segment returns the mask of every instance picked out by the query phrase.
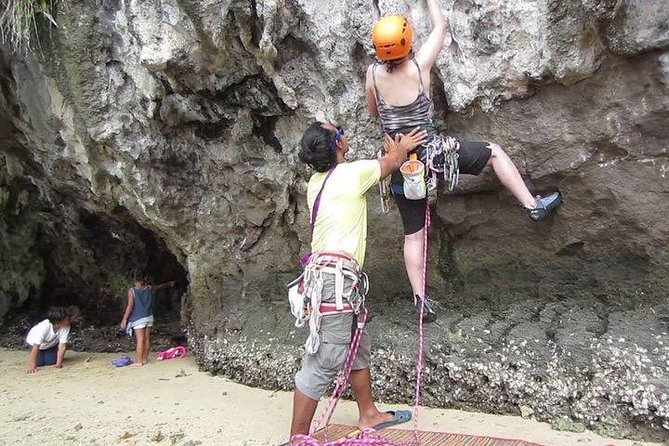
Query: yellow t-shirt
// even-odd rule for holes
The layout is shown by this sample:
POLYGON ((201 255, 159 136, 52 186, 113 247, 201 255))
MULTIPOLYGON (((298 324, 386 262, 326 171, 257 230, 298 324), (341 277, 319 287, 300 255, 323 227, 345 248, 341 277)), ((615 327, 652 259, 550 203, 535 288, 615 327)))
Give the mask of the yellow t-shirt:
MULTIPOLYGON (((339 163, 330 176, 322 192, 311 244, 312 252, 342 252, 354 258, 361 268, 364 262, 367 232, 367 205, 365 193, 380 180, 380 163, 376 160, 362 160, 349 163, 339 163)), ((315 199, 323 184, 326 173, 316 173, 309 180, 307 191, 307 199, 310 215, 312 211, 315 199)))

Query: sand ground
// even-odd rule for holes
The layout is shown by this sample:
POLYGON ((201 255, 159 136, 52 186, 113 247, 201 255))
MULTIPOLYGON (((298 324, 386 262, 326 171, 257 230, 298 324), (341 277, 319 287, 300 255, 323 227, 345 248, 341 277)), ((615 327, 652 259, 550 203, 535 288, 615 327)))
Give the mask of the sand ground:
MULTIPOLYGON (((110 361, 119 354, 68 352, 64 369, 42 368, 34 375, 26 375, 27 352, 0 349, 0 364, 4 377, 0 386, 0 444, 15 445, 163 445, 186 446, 203 445, 276 446, 286 440, 291 414, 292 395, 288 392, 275 392, 250 388, 198 370, 192 358, 155 362, 141 368, 113 368, 110 361)), ((511 416, 501 416, 450 410, 424 408, 419 413, 421 429, 525 439, 549 446, 638 446, 655 444, 602 438, 592 433, 555 432, 546 424, 511 416)), ((357 414, 354 403, 345 401, 340 404, 332 421, 355 425, 357 414)), ((399 406, 379 405, 383 408, 394 408, 399 406)))

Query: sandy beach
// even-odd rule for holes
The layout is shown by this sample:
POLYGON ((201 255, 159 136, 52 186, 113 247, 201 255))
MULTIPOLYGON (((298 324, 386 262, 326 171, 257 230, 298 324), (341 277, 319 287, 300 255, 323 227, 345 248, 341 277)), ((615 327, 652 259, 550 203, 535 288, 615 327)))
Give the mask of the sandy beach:
MULTIPOLYGON (((0 386, 0 421, 3 426, 0 444, 15 445, 166 445, 184 446, 203 445, 276 446, 286 440, 291 414, 292 393, 276 392, 249 388, 199 370, 192 358, 155 362, 141 368, 114 368, 110 361, 119 354, 68 352, 64 369, 42 368, 34 375, 25 375, 27 356, 25 352, 1 349, 0 362, 5 378, 0 386)), ((583 446, 631 446, 652 445, 657 443, 607 439, 592 433, 556 432, 547 424, 510 416, 501 416, 450 410, 424 408, 420 412, 420 425, 422 429, 495 436, 529 440, 548 446, 578 445, 583 446)), ((332 422, 355 424, 357 418, 355 404, 347 401, 340 403, 332 422)), ((389 409, 397 406, 379 405, 389 409)))

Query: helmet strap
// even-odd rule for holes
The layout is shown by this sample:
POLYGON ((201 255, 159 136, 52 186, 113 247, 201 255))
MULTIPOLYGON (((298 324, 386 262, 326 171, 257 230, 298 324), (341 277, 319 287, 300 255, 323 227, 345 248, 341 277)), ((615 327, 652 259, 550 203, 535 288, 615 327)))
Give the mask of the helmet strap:
POLYGON ((384 61, 380 61, 380 63, 384 65, 386 69, 387 72, 391 73, 398 67, 405 62, 409 60, 413 57, 413 51, 410 51, 407 55, 401 58, 397 59, 390 60, 384 61))

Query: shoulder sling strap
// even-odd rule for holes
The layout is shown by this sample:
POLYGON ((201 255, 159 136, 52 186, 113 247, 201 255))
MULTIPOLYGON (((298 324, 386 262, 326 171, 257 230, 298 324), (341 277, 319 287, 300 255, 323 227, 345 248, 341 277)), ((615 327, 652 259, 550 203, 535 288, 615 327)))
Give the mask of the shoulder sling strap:
POLYGON ((311 236, 313 237, 313 233, 320 203, 322 193, 325 185, 330 176, 333 172, 336 166, 328 171, 321 187, 315 199, 311 214, 310 225, 311 236))

